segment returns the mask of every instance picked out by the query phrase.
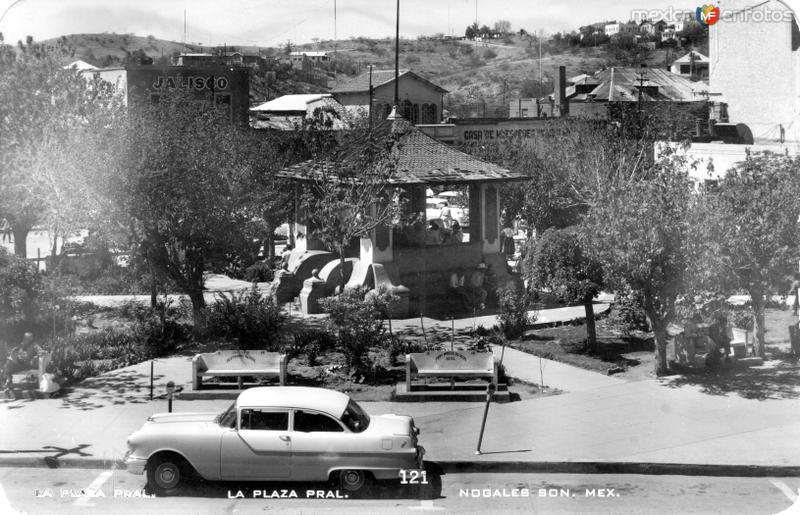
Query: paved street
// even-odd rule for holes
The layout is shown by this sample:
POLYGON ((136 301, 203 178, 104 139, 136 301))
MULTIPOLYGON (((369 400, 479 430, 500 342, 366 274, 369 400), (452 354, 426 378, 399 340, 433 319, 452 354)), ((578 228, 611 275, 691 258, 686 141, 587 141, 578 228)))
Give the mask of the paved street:
POLYGON ((32 514, 60 513, 251 513, 267 511, 286 513, 372 513, 376 511, 398 513, 437 511, 450 513, 513 512, 542 513, 610 513, 619 514, 672 513, 774 514, 786 509, 797 499, 798 478, 744 478, 629 475, 527 474, 447 474, 442 477, 441 494, 432 500, 419 500, 411 487, 383 486, 364 499, 315 499, 321 495, 338 495, 326 485, 259 483, 201 484, 185 488, 175 496, 164 498, 143 497, 144 479, 119 470, 22 468, 18 469, 0 468, 0 513, 22 512, 32 514), (288 498, 269 498, 274 495, 288 498))

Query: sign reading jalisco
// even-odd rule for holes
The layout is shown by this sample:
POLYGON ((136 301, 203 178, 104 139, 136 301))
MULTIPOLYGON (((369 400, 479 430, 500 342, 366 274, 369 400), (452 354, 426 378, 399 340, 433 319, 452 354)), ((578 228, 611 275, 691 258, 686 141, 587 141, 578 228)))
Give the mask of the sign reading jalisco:
POLYGON ((144 103, 157 104, 163 96, 175 91, 185 92, 195 98, 198 103, 227 111, 232 122, 246 124, 249 117, 249 83, 248 70, 243 68, 233 68, 225 66, 184 66, 132 65, 126 66, 129 104, 144 103))
POLYGON ((222 76, 164 76, 159 75, 151 86, 154 90, 171 89, 190 89, 201 90, 205 89, 210 90, 224 90, 228 89, 229 81, 226 77, 222 76))

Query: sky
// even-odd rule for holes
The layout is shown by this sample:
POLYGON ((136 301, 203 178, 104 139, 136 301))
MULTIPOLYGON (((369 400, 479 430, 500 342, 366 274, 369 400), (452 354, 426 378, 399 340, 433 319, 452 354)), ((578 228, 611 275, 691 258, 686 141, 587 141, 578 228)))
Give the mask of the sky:
MULTIPOLYGON (((49 0, 0 0, 0 30, 7 42, 14 42, 31 34, 37 41, 69 34, 113 32, 120 34, 152 35, 159 38, 183 42, 184 10, 187 18, 186 41, 211 45, 241 45, 282 46, 290 39, 293 43, 310 43, 316 38, 326 40, 334 38, 334 26, 339 41, 361 36, 375 38, 394 36, 396 0, 49 0), (336 21, 334 25, 334 1, 336 5, 336 21)), ((408 38, 439 33, 460 35, 477 17, 479 24, 492 26, 499 19, 510 20, 513 29, 542 30, 546 33, 572 30, 592 22, 630 19, 634 10, 694 9, 701 3, 684 0, 613 0, 400 0, 400 35, 408 38)))

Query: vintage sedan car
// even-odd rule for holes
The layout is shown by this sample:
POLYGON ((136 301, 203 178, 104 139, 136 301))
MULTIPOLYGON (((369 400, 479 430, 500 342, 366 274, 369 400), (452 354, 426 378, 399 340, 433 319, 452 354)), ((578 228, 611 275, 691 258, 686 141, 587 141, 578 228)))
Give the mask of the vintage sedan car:
POLYGON ((365 488, 372 480, 397 479, 402 470, 421 470, 424 450, 418 443, 419 432, 410 416, 390 415, 371 416, 345 394, 328 389, 304 387, 258 387, 245 390, 229 408, 221 413, 165 413, 152 415, 139 430, 130 435, 125 460, 128 471, 134 474, 146 472, 149 486, 158 493, 168 493, 176 489, 186 476, 195 473, 207 480, 333 481, 344 491, 355 493, 365 488))

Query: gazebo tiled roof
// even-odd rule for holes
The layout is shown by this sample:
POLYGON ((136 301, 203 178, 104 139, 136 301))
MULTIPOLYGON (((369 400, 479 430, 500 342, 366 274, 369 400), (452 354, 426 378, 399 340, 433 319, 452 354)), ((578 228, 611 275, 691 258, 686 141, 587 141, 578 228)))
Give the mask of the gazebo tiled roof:
MULTIPOLYGON (((378 131, 390 131, 395 140, 392 150, 392 154, 396 160, 396 170, 393 176, 388 182, 395 184, 415 185, 422 184, 447 184, 481 182, 503 182, 528 180, 527 176, 479 159, 438 141, 419 130, 402 117, 391 117, 377 127, 378 131)), ((325 167, 325 163, 309 160, 284 169, 280 175, 297 180, 319 180, 332 174, 325 167)))

